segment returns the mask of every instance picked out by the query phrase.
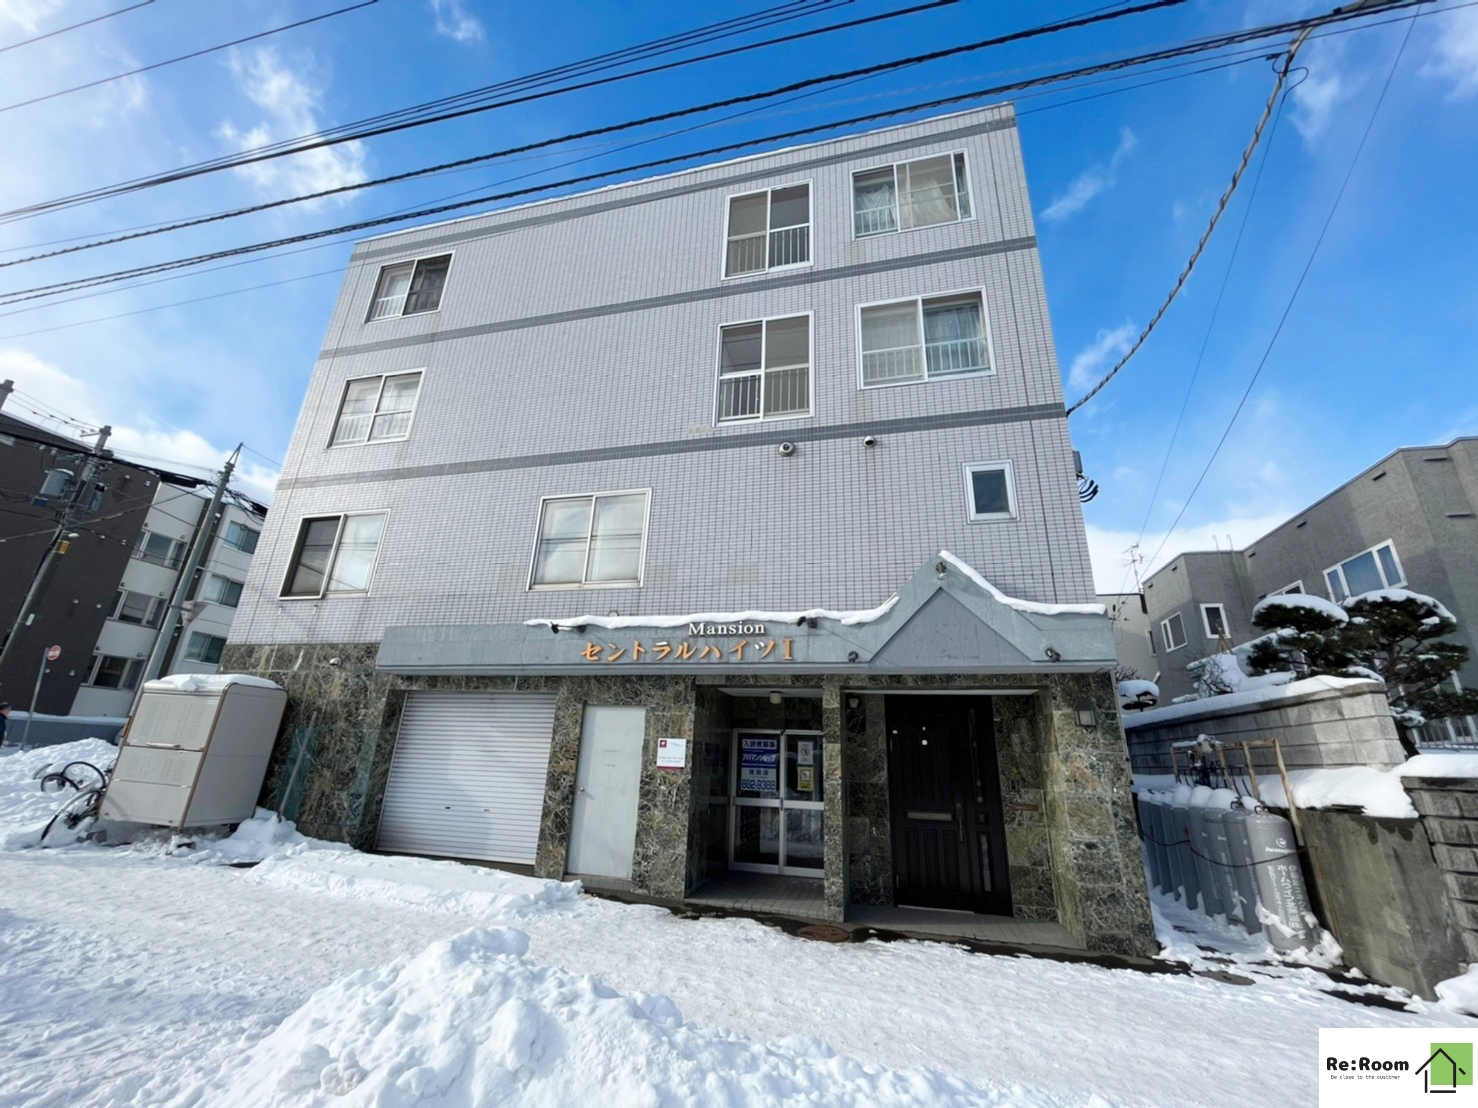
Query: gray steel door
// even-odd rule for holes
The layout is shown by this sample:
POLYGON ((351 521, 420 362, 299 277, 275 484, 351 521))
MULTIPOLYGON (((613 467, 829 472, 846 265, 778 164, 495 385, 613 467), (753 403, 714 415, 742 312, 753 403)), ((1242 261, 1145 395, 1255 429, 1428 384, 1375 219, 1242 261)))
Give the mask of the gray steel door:
POLYGON ((567 872, 627 880, 631 877, 645 726, 644 708, 588 705, 585 709, 577 774, 567 872))

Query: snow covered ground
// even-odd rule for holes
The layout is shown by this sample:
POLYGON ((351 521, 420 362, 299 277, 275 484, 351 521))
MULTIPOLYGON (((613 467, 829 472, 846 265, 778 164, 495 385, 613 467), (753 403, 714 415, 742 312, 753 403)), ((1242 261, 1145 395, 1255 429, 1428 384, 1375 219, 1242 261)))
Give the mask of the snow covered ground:
POLYGON ((1374 986, 1336 982, 1319 969, 1274 962, 1261 946, 1159 902, 1156 917, 1171 946, 1164 974, 976 953, 938 942, 811 942, 747 919, 683 919, 661 909, 582 896, 578 887, 447 862, 374 856, 304 839, 270 816, 249 822, 237 836, 185 848, 161 834, 130 846, 28 847, 57 798, 40 801, 31 775, 44 763, 88 752, 75 745, 0 756, 0 1105, 243 1105, 845 1105, 1306 1105, 1314 1102, 1319 1027, 1478 1027, 1478 1020, 1374 986), (1365 1006, 1334 995, 1336 990, 1405 1004, 1403 1011, 1365 1006))

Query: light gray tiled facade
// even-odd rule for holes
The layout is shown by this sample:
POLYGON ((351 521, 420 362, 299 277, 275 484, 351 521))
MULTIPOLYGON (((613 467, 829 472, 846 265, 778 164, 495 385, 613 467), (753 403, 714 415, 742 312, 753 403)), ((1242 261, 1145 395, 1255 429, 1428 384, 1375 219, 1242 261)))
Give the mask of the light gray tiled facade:
MULTIPOLYGON (((909 586, 911 623, 876 634, 876 668, 824 626, 817 634, 837 648, 816 671, 761 678, 751 666, 710 667, 673 705, 675 734, 723 744, 737 699, 702 683, 771 681, 826 706, 818 726, 836 784, 827 807, 825 902, 835 916, 890 887, 845 835, 887 839, 886 773, 864 736, 881 737, 878 711, 842 722, 841 689, 927 685, 929 619, 952 619, 949 642, 970 640, 971 658, 937 657, 949 691, 985 695, 1009 686, 1052 691, 1013 703, 1012 781, 1042 781, 1043 796, 1009 818, 1019 913, 1060 922, 1093 948, 1142 953, 1151 941, 1133 830, 1120 816, 1127 777, 1121 734, 1106 675, 1113 658, 1106 619, 1007 610, 937 559, 948 550, 1007 595, 1042 605, 1092 605, 1094 596, 1075 473, 1014 115, 1003 105, 372 239, 356 248, 313 375, 233 632, 230 663, 284 680, 295 691, 288 722, 337 759, 374 745, 361 778, 382 783, 400 695, 457 674, 455 688, 516 687, 522 656, 540 655, 540 688, 559 691, 562 713, 579 699, 579 664, 549 654, 573 637, 523 628, 525 620, 715 612, 873 609, 909 586), (861 387, 860 305, 979 291, 989 332, 991 371, 881 388, 861 387), (543 497, 647 490, 651 494, 640 586, 532 590, 531 561, 543 497), (721 327, 802 313, 811 317, 810 414, 720 425, 714 417, 721 327), (973 213, 964 220, 861 239, 853 235, 852 174, 943 152, 965 156, 973 213), (368 592, 309 600, 278 599, 303 518, 349 512, 387 512, 368 592), (726 216, 733 195, 801 183, 811 186, 810 263, 731 279, 723 276, 726 216), (423 372, 413 423, 404 441, 330 447, 346 382, 363 376, 423 372), (366 322, 383 266, 449 253, 453 256, 438 310, 366 322), (361 658, 381 644, 367 703, 350 712, 319 702, 334 685, 306 679, 290 659, 361 658), (970 521, 965 466, 1009 462, 1015 502, 1013 519, 970 521), (1103 701, 1106 718, 1089 741, 1067 727, 1072 692, 1103 701), (1057 781, 1054 759, 1079 750, 1104 774, 1098 785, 1057 781), (847 780, 843 754, 868 767, 866 782, 847 780), (926 592, 949 589, 955 600, 930 610, 926 592), (1092 826, 1077 827, 1072 813, 1092 809, 1092 826), (521 654, 523 636, 545 636, 521 654)), ((637 846, 653 893, 681 897, 712 868, 712 819, 652 820, 675 803, 671 776, 643 776, 643 824, 678 828, 637 846)), ((540 870, 562 875, 561 802, 547 793, 540 870)), ((557 723, 557 778, 565 789, 579 736, 575 722, 557 723)), ((354 772, 325 765, 308 790, 324 797, 354 772)), ((374 836, 360 820, 324 829, 366 843, 374 836)), ((278 762, 304 744, 286 733, 278 762)))

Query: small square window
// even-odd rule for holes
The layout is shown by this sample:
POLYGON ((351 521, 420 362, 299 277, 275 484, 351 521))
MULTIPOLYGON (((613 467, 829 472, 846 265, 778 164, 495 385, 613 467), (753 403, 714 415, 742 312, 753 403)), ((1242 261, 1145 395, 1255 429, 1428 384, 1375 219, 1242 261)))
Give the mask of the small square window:
POLYGON ((1201 608, 1204 630, 1208 638, 1219 639, 1229 635, 1229 628, 1224 606, 1220 604, 1202 604, 1201 608))
POLYGON ((179 568, 182 559, 184 544, 167 536, 150 532, 146 530, 140 533, 134 556, 144 561, 170 569, 179 568))
POLYGON ((254 553, 261 533, 238 522, 230 522, 227 527, 223 541, 226 546, 248 554, 254 553))
POLYGON ((801 184, 733 197, 729 200, 724 276, 730 277, 810 263, 810 184, 801 184))
POLYGON ((534 551, 530 587, 604 587, 633 586, 641 583, 649 493, 642 491, 544 499, 541 509, 539 529, 534 551))
POLYGON ((1325 571, 1324 575, 1331 599, 1337 602, 1362 593, 1403 586, 1406 582, 1393 544, 1388 541, 1356 555, 1325 571))
POLYGON ((854 204, 854 234, 857 238, 954 222, 971 218, 970 194, 964 153, 938 155, 856 173, 853 178, 854 204))
POLYGON ((716 421, 724 422, 810 415, 810 316, 805 315, 722 326, 720 336, 716 421))
POLYGON ((1010 462, 992 462, 965 465, 968 517, 972 522, 981 521, 1007 520, 1015 517, 1014 491, 1010 462))
POLYGON ((1182 615, 1177 612, 1162 622, 1162 636, 1167 653, 1176 650, 1186 645, 1186 639, 1182 615))
POLYGON ((280 595, 284 598, 316 598, 333 594, 364 593, 368 591, 387 517, 385 512, 308 518, 302 521, 290 568, 280 595))
POLYGON ((131 623, 152 628, 157 627, 163 604, 162 599, 131 591, 121 590, 116 597, 113 618, 121 622, 131 623))
POLYGON ((353 379, 346 383, 331 443, 335 446, 404 439, 408 436, 422 378, 421 370, 409 373, 353 379))
POLYGON ((384 267, 381 271, 367 321, 438 310, 452 255, 448 254, 384 267))
POLYGON ((219 664, 227 639, 198 632, 190 634, 185 656, 187 660, 210 664, 219 664))
POLYGON ((142 667, 141 660, 105 655, 97 655, 89 683, 92 687, 134 690, 137 686, 142 667))

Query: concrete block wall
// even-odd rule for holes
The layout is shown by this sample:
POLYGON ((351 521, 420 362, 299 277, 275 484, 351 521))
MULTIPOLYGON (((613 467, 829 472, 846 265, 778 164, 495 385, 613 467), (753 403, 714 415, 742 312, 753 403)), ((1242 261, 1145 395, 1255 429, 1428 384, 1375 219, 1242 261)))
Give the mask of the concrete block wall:
POLYGON ((1432 844, 1432 850, 1462 938, 1468 961, 1478 961, 1478 778, 1407 778, 1405 784, 1432 844))
MULTIPOLYGON (((1405 760, 1386 697, 1375 685, 1364 685, 1297 694, 1280 701, 1245 704, 1235 694, 1162 710, 1124 714, 1124 726, 1134 773, 1161 776, 1172 772, 1170 751, 1173 744, 1207 734, 1227 744, 1277 738, 1288 769, 1354 766, 1395 766, 1405 760)), ((1276 760, 1271 749, 1253 749, 1253 765, 1258 773, 1276 772, 1276 760)), ((1228 756, 1229 768, 1241 765, 1240 753, 1228 756)))

